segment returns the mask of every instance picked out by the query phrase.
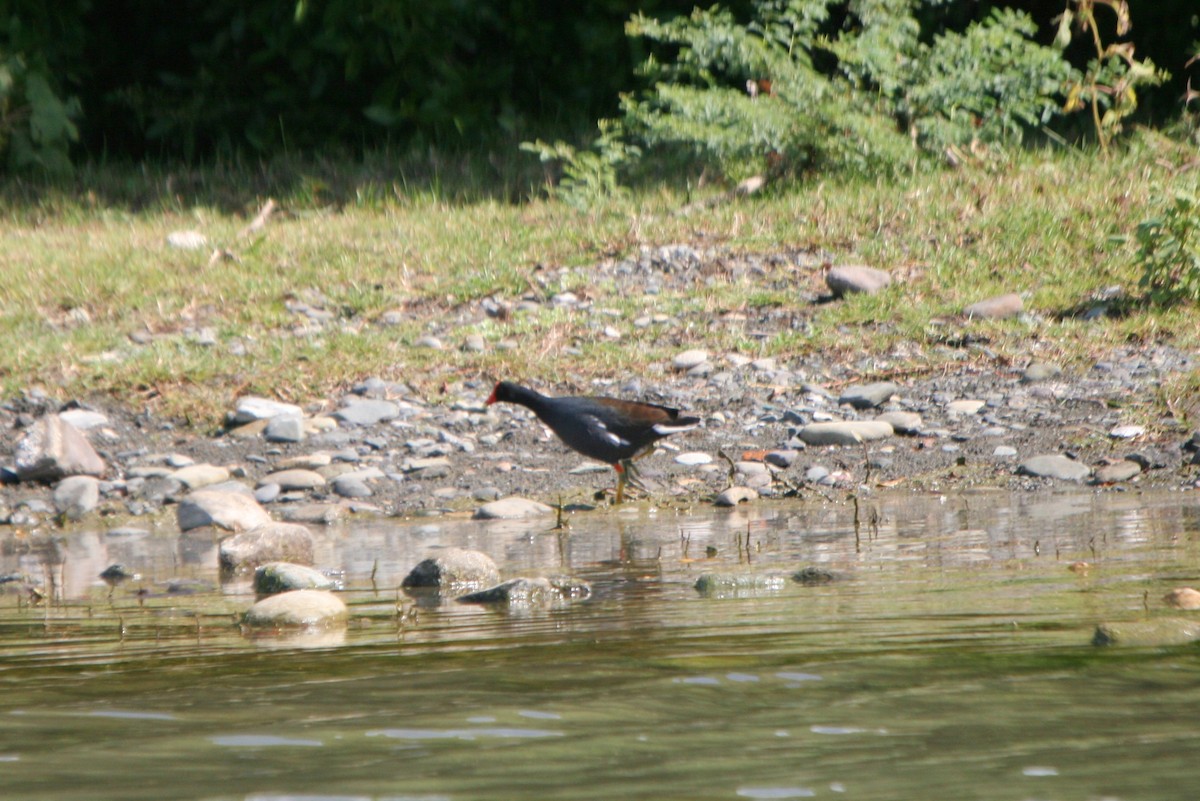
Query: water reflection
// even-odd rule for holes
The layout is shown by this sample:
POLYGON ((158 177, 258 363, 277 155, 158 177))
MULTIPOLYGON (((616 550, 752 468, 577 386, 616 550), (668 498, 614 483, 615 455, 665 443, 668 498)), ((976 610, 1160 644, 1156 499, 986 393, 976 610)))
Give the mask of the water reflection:
POLYGON ((0 586, 0 782, 6 798, 73 799, 419 799, 804 798, 1166 798, 1191 785, 1200 726, 1187 711, 1200 705, 1194 648, 1096 649, 1087 644, 1096 622, 1173 615, 1155 600, 1179 583, 1199 583, 1197 497, 1184 494, 977 494, 810 501, 685 514, 639 508, 575 516, 567 533, 551 530, 552 521, 485 523, 461 520, 361 522, 318 531, 317 566, 340 574, 352 617, 346 629, 285 638, 243 636, 236 617, 254 600, 245 579, 221 584, 212 536, 125 529, 0 536, 0 574, 27 576, 0 586), (450 602, 420 606, 396 589, 410 568, 437 548, 478 548, 495 557, 505 576, 569 573, 591 581, 594 594, 584 602, 518 614, 450 602), (803 584, 788 580, 760 593, 703 596, 691 586, 705 572, 779 575, 814 566, 838 573, 839 580, 803 584), (110 589, 98 574, 116 561, 142 576, 110 589), (27 582, 47 588, 36 604, 16 586, 27 582))

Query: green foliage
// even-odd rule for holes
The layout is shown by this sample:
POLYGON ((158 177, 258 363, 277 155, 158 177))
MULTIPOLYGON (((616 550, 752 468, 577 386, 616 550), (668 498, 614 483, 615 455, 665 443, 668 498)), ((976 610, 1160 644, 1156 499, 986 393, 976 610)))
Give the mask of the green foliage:
POLYGON ((1148 290, 1155 302, 1168 303, 1184 300, 1200 303, 1200 200, 1195 193, 1179 190, 1158 216, 1144 221, 1137 227, 1136 236, 1138 247, 1137 259, 1143 270, 1140 285, 1148 290))
POLYGON ((579 150, 561 140, 551 144, 539 140, 520 144, 522 150, 537 154, 542 162, 559 164, 562 168, 562 178, 553 186, 552 194, 578 209, 583 210, 593 206, 603 199, 615 197, 626 192, 617 179, 620 165, 638 157, 641 151, 635 146, 627 144, 615 136, 611 127, 602 123, 600 136, 589 150, 579 150))
POLYGON ((904 88, 903 109, 919 139, 927 147, 962 145, 975 140, 990 143, 1020 143, 1026 131, 1048 123, 1059 110, 1062 87, 1074 77, 1074 71, 1057 50, 1043 47, 1032 41, 1037 28, 1027 15, 1009 9, 995 10, 987 20, 970 26, 965 32, 941 35, 927 48, 922 48, 916 74, 904 88))
POLYGON ((611 134, 658 153, 682 153, 730 178, 808 170, 841 171, 866 175, 907 172, 950 145, 1018 143, 1028 129, 1045 123, 1058 111, 1060 90, 1074 74, 1059 52, 1032 41, 1037 29, 1027 15, 1009 10, 999 11, 960 32, 941 33, 926 43, 917 12, 941 0, 758 0, 751 23, 741 25, 730 12, 717 8, 694 11, 690 17, 659 21, 637 14, 626 27, 630 35, 647 39, 670 58, 650 57, 641 69, 653 88, 622 99, 623 116, 611 134), (834 37, 833 14, 845 21, 834 37))
POLYGON ((24 58, 19 55, 0 59, 0 153, 5 153, 9 167, 20 171, 36 169, 55 174, 70 173, 69 147, 79 136, 74 121, 81 110, 76 99, 63 100, 56 94, 44 72, 28 68, 24 58))

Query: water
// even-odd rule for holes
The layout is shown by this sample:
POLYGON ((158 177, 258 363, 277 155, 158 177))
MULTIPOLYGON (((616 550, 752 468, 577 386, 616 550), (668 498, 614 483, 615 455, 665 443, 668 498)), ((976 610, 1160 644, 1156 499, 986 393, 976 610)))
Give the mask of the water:
POLYGON ((233 620, 252 600, 244 583, 217 585, 213 543, 158 533, 80 531, 47 545, 37 534, 0 538, 0 574, 23 571, 51 588, 38 606, 11 587, 0 598, 0 797, 7 799, 449 799, 1192 799, 1200 786, 1200 653, 1195 646, 1095 648, 1089 643, 1097 621, 1187 615, 1164 609, 1160 596, 1176 586, 1200 584, 1200 496, 1180 493, 1028 496, 984 493, 864 500, 857 511, 845 499, 685 513, 639 509, 578 515, 565 536, 545 522, 482 524, 465 521, 356 524, 324 536, 317 563, 342 569, 353 619, 345 632, 286 639, 244 637, 233 620), (591 600, 561 608, 505 612, 459 605, 417 606, 394 589, 410 566, 442 544, 479 548, 496 557, 505 575, 570 572, 594 583, 591 600), (843 581, 705 598, 691 587, 702 571, 752 570, 784 574, 812 564, 848 575, 843 581), (116 560, 144 574, 112 592, 94 577, 116 560), (157 582, 181 577, 215 586, 192 596, 166 595, 157 582))

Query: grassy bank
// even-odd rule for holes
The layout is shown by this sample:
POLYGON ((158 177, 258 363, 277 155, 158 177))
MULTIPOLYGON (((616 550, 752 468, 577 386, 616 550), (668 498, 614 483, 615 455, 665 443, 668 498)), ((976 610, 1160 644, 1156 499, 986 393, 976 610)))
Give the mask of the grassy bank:
MULTIPOLYGON (((256 393, 301 402, 324 398, 368 375, 404 380, 433 397, 444 382, 501 374, 544 379, 636 374, 685 346, 788 359, 812 357, 861 361, 864 375, 936 370, 965 358, 1002 359, 1020 365, 1033 356, 1080 367, 1116 345, 1163 341, 1194 350, 1200 343, 1196 309, 1142 304, 1129 236, 1155 210, 1162 191, 1191 178, 1183 168, 1195 151, 1147 133, 1124 154, 1105 159, 1093 153, 1059 150, 914 176, 900 182, 818 181, 728 202, 696 204, 718 190, 645 191, 582 214, 552 200, 512 201, 530 190, 520 175, 501 166, 489 178, 465 180, 454 164, 425 170, 310 165, 275 175, 233 167, 178 174, 93 167, 73 189, 10 187, 0 213, 0 376, 4 398, 34 386, 65 398, 107 397, 207 424, 218 421, 237 394, 256 393), (714 270, 705 281, 648 296, 591 266, 669 242, 763 254, 789 252, 888 269, 901 281, 880 295, 817 305, 810 298, 823 280, 819 269, 784 260, 743 276, 714 270), (1034 319, 962 323, 956 316, 967 303, 1009 290, 1022 293, 1034 319), (544 303, 536 309, 493 318, 479 308, 485 298, 509 303, 569 290, 593 302, 593 311, 569 311, 544 303), (1120 313, 1087 322, 1076 315, 1097 295, 1117 285, 1129 299, 1111 307, 1120 313), (200 231, 209 245, 193 252, 167 246, 166 235, 179 229, 200 231), (766 332, 713 322, 731 315, 746 319, 775 315, 788 321, 766 332), (258 231, 243 231, 268 194, 279 203, 279 211, 258 231), (463 351, 459 346, 473 332, 492 344, 515 340, 517 350, 463 351), (633 320, 659 312, 674 322, 637 327, 633 320), (414 347, 428 334, 442 338, 445 351, 414 347), (980 348, 951 347, 965 328, 980 348)), ((1165 403, 1196 390, 1196 375, 1161 390, 1165 403)))

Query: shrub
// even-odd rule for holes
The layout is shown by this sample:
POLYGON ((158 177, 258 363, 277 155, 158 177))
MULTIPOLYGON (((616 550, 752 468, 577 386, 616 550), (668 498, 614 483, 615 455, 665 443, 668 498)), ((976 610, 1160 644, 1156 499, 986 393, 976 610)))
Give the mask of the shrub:
POLYGON ((1200 303, 1200 201, 1195 193, 1181 190, 1176 192, 1159 216, 1142 222, 1135 231, 1138 248, 1137 258, 1143 270, 1140 285, 1148 290, 1152 299, 1160 303, 1169 303, 1184 300, 1200 303))

